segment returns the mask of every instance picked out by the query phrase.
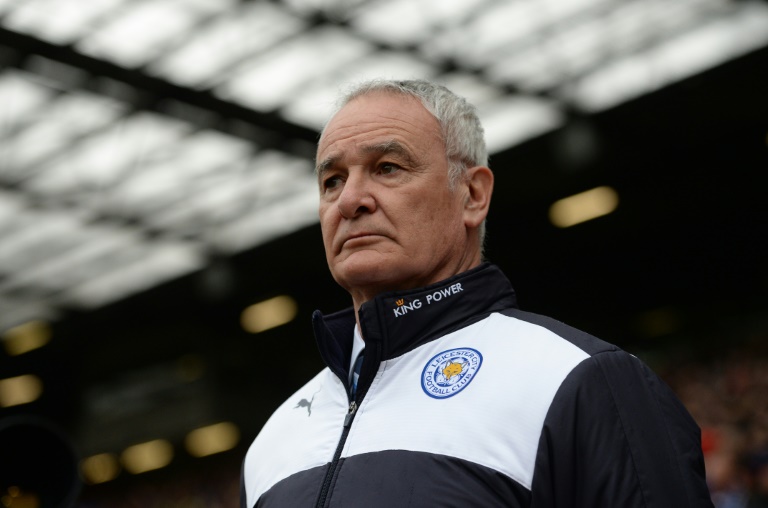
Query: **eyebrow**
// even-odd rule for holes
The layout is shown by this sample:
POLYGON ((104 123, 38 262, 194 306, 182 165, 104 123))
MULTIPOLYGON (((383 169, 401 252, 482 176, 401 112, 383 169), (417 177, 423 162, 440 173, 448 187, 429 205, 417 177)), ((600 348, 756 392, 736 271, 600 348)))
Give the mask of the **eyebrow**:
MULTIPOLYGON (((411 165, 416 164, 411 153, 403 144, 396 140, 389 140, 382 142, 368 145, 364 145, 361 149, 362 153, 368 155, 374 154, 379 155, 394 154, 403 158, 405 162, 411 165)), ((331 155, 316 165, 316 173, 319 179, 322 175, 336 164, 342 158, 341 155, 331 155)))

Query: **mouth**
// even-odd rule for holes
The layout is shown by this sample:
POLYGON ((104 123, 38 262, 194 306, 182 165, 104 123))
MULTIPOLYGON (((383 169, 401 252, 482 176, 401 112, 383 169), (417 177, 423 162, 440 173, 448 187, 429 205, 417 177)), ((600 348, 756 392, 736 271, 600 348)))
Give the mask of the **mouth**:
POLYGON ((361 232, 363 233, 358 233, 348 236, 345 241, 353 240, 353 239, 366 237, 371 236, 379 236, 375 233, 369 232, 361 232))
POLYGON ((382 237, 383 235, 377 233, 369 232, 360 232, 347 236, 341 243, 341 248, 343 248, 350 243, 354 244, 364 242, 369 239, 378 238, 382 237))

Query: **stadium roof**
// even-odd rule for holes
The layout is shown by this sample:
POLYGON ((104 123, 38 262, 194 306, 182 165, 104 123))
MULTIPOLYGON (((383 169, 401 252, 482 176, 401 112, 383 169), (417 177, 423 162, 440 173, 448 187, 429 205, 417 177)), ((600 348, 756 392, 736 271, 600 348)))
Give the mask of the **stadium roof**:
POLYGON ((234 255, 315 223, 317 201, 312 161, 316 139, 341 85, 371 77, 427 77, 445 84, 478 105, 492 155, 565 125, 572 117, 598 113, 768 45, 768 3, 755 1, 701 0, 519 0, 515 1, 301 0, 270 1, 202 0, 0 0, 0 330, 32 318, 55 318, 68 309, 94 309, 208 266, 212 260, 234 255))

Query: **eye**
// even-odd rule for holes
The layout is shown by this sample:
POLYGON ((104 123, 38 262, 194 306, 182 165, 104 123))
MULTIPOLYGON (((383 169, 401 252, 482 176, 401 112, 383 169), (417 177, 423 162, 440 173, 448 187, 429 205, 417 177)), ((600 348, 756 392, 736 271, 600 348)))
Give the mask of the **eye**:
POLYGON ((391 163, 382 163, 379 167, 379 172, 384 175, 389 175, 394 173, 400 170, 401 169, 398 165, 391 163))
POLYGON ((335 175, 327 178, 322 181, 322 190, 327 191, 332 190, 339 186, 342 180, 339 175, 335 175))

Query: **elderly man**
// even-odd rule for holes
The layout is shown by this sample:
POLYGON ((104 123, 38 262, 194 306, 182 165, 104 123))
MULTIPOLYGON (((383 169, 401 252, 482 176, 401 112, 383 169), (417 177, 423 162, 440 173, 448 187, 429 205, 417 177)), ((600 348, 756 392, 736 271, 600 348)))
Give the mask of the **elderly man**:
POLYGON ((551 319, 518 310, 510 283, 496 266, 482 261, 483 230, 493 186, 480 123, 472 106, 443 87, 423 81, 374 81, 362 85, 346 96, 320 137, 317 155, 321 226, 328 265, 336 281, 350 293, 354 307, 331 315, 313 314, 314 330, 326 368, 276 410, 250 448, 243 466, 242 507, 660 507, 711 507, 705 483, 698 428, 670 390, 636 358, 607 343, 551 319))

